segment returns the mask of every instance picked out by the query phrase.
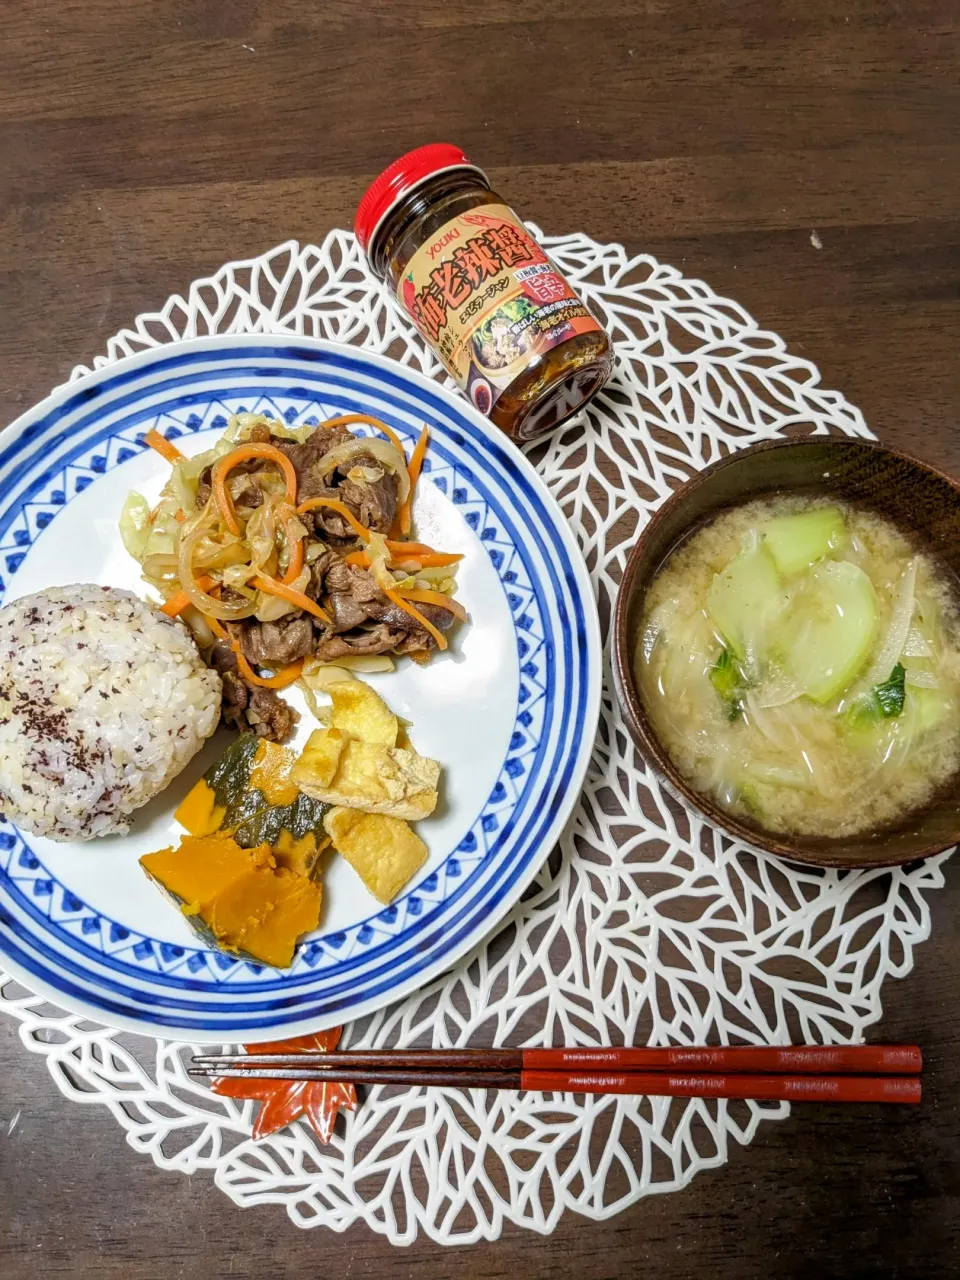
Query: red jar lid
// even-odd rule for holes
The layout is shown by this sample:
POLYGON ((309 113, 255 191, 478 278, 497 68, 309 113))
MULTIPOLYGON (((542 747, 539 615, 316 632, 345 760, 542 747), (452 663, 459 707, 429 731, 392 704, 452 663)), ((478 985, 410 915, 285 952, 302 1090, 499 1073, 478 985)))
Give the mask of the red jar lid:
POLYGON ((422 146, 398 158, 377 177, 362 197, 355 216, 354 231, 361 248, 366 251, 381 223, 398 202, 414 189, 436 174, 455 169, 469 169, 482 174, 461 149, 450 143, 435 143, 422 146))

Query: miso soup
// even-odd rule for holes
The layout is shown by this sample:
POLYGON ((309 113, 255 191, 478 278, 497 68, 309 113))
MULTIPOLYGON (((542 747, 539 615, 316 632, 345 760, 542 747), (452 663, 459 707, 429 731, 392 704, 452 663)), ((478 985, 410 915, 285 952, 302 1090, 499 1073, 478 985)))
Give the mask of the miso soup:
POLYGON ((849 835, 889 824, 922 805, 960 767, 960 620, 951 581, 931 557, 917 550, 894 525, 871 513, 828 499, 785 497, 754 502, 722 514, 679 547, 659 571, 648 592, 635 662, 639 685, 651 723, 677 767, 695 789, 772 831, 825 836, 849 835))

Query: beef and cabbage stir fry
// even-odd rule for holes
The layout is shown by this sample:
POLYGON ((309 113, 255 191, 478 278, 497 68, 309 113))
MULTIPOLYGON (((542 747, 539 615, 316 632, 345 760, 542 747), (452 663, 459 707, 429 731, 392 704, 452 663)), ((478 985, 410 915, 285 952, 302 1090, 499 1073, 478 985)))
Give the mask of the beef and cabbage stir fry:
POLYGON ((151 431, 145 439, 173 465, 159 503, 152 509, 140 493, 129 494, 120 524, 125 547, 142 565, 144 579, 165 598, 164 611, 189 625, 208 664, 220 672, 224 685, 223 719, 275 742, 287 737, 297 713, 276 694, 322 663, 355 662, 381 655, 407 655, 422 664, 447 646, 447 631, 467 614, 454 597, 459 555, 446 554, 411 539, 411 503, 427 444, 426 427, 408 461, 398 438, 386 424, 362 415, 348 415, 317 426, 293 426, 246 412, 235 417, 214 449, 189 459, 161 434, 151 431), (379 435, 355 435, 349 427, 362 423, 375 428, 379 435))

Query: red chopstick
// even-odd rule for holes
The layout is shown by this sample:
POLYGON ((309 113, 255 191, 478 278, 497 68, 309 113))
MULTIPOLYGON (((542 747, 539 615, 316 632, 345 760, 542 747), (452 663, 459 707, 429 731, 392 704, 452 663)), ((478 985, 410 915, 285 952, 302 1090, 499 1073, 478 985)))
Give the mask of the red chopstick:
POLYGON ((413 1086, 440 1086, 549 1092, 802 1101, 919 1103, 922 1054, 914 1045, 839 1046, 734 1046, 507 1049, 394 1049, 333 1052, 255 1053, 196 1056, 189 1074, 206 1077, 324 1081, 413 1086))
POLYGON ((917 1045, 845 1045, 841 1046, 736 1046, 491 1049, 405 1049, 355 1050, 326 1053, 203 1055, 193 1059, 198 1066, 315 1066, 351 1072, 359 1068, 447 1072, 451 1070, 492 1071, 546 1071, 611 1072, 650 1071, 795 1074, 915 1075, 922 1070, 922 1053, 917 1045))
MULTIPOLYGON (((350 1068, 350 1083, 414 1086, 429 1086, 585 1094, 833 1102, 920 1103, 922 1086, 916 1077, 892 1076, 800 1076, 784 1074, 701 1074, 660 1072, 624 1073, 523 1070, 452 1070, 432 1071, 377 1068, 350 1068)), ((256 1078, 280 1080, 339 1081, 345 1077, 341 1068, 273 1064, 242 1067, 236 1065, 190 1068, 190 1075, 224 1078, 256 1078)))

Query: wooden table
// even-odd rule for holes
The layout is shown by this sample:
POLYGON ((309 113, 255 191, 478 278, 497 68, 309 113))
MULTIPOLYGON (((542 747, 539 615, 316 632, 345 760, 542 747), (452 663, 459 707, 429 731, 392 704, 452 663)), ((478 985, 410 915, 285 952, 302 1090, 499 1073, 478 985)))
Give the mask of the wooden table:
MULTIPOLYGON (((523 213, 552 233, 577 230, 657 255, 733 297, 820 367, 824 381, 857 403, 878 435, 960 473, 960 223, 960 88, 957 81, 960 10, 948 0, 787 0, 718 5, 711 0, 487 0, 487 4, 329 0, 5 0, 0 20, 0 422, 25 410, 130 319, 221 264, 291 238, 319 240, 331 226, 347 226, 366 181, 405 148, 442 137, 463 145, 523 213)), ((800 1109, 680 1194, 647 1199, 604 1226, 567 1217, 547 1240, 508 1228, 499 1243, 446 1252, 428 1243, 397 1251, 360 1229, 344 1237, 294 1230, 281 1210, 236 1211, 207 1178, 167 1175, 130 1151, 107 1113, 65 1102, 37 1059, 21 1049, 11 1020, 0 1018, 0 1273, 9 1280, 46 1276, 143 1278, 290 1275, 345 1277, 668 1277, 955 1276, 960 1268, 960 1017, 960 867, 953 861, 946 890, 932 897, 933 933, 907 982, 885 986, 884 1038, 918 1040, 928 1053, 927 1099, 921 1111, 800 1109)))

